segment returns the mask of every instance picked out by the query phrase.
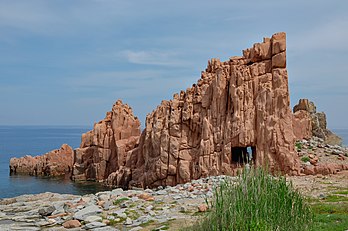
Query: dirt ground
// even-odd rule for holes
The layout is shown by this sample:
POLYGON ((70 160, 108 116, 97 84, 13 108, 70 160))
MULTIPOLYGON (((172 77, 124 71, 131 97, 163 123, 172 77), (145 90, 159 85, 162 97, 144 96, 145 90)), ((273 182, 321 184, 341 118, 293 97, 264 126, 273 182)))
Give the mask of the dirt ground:
POLYGON ((299 190, 303 195, 311 197, 320 199, 334 192, 348 190, 348 171, 342 171, 335 174, 324 176, 320 175, 292 176, 287 179, 291 180, 295 188, 299 190))

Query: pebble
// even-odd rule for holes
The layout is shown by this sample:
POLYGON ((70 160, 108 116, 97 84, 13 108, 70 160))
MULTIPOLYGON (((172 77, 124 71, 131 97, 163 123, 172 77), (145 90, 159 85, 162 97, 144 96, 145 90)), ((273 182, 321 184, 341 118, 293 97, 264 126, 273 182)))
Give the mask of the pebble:
POLYGON ((132 220, 128 217, 127 217, 124 223, 126 225, 131 225, 133 223, 132 220))

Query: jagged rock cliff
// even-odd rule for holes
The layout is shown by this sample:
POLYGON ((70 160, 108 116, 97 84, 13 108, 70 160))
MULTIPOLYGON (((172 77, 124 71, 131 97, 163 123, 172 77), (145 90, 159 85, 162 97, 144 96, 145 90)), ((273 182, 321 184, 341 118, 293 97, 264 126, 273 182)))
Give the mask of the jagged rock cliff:
POLYGON ((317 112, 315 104, 307 99, 300 99, 298 104, 294 106, 293 110, 294 114, 294 118, 298 121, 294 123, 295 127, 294 132, 298 134, 296 137, 299 139, 307 138, 307 139, 313 136, 318 137, 324 140, 324 142, 333 145, 340 144, 342 143, 342 139, 327 128, 326 114, 323 112, 317 112))
POLYGON ((140 122, 133 114, 132 110, 127 104, 123 104, 121 100, 118 100, 113 106, 111 111, 107 113, 105 119, 95 124, 93 130, 90 131, 82 135, 81 147, 75 150, 74 158, 73 177, 74 180, 92 180, 103 181, 109 177, 109 184, 124 186, 130 177, 131 170, 127 166, 129 165, 131 154, 138 144, 140 133, 140 122))
POLYGON ((25 174, 34 175, 49 176, 70 175, 72 171, 73 160, 72 159, 73 154, 73 150, 68 144, 63 144, 60 149, 54 150, 47 153, 41 156, 37 156, 33 157, 29 155, 21 158, 10 158, 10 173, 16 174, 17 173, 21 173, 25 174))
POLYGON ((294 137, 292 129, 292 116, 289 104, 288 77, 286 67, 286 33, 278 33, 269 38, 265 38, 263 42, 255 44, 252 48, 244 50, 242 57, 232 57, 229 61, 221 62, 216 59, 212 59, 196 84, 186 90, 174 95, 172 100, 163 102, 146 119, 146 127, 141 139, 137 156, 137 162, 133 168, 131 185, 142 186, 174 185, 210 175, 227 174, 234 174, 239 166, 250 157, 256 165, 268 165, 271 170, 279 170, 291 174, 297 174, 299 170, 298 158, 294 151, 294 137), (251 153, 252 157, 247 155, 248 146, 251 153))

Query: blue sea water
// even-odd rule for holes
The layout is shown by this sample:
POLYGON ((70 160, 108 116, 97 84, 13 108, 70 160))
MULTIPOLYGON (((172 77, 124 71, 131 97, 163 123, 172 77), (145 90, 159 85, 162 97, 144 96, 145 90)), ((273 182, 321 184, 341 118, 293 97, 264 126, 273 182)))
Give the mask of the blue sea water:
MULTIPOLYGON (((75 194, 81 195, 89 193, 93 193, 107 189, 99 184, 91 182, 77 183, 73 182, 68 179, 38 177, 19 175, 9 175, 9 161, 11 157, 21 157, 28 154, 33 155, 41 155, 54 149, 58 149, 64 142, 75 148, 79 146, 81 139, 81 134, 91 129, 90 127, 74 126, 0 126, 0 198, 5 198, 12 197, 24 194, 32 194, 44 192, 51 192, 75 194)), ((334 132, 343 138, 343 144, 348 147, 348 129, 333 129, 334 132)))
POLYGON ((348 129, 331 129, 331 131, 332 131, 343 139, 343 146, 347 146, 348 148, 348 129))
POLYGON ((74 126, 0 126, 0 198, 5 198, 12 197, 24 194, 32 194, 46 192, 51 192, 75 194, 84 195, 82 194, 93 193, 107 189, 94 182, 74 183, 68 179, 58 178, 52 178, 38 177, 19 175, 9 175, 9 161, 11 157, 21 157, 28 154, 33 155, 41 155, 51 150, 60 148, 62 144, 66 143, 75 148, 79 147, 81 139, 81 134, 91 129, 90 127, 74 126))

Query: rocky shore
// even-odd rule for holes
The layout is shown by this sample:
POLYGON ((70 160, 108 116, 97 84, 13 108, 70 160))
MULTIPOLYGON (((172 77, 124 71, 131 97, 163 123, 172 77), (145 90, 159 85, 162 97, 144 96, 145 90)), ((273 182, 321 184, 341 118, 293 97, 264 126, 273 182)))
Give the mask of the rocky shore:
MULTIPOLYGON (((214 188, 226 179, 234 180, 238 178, 222 175, 193 180, 187 183, 174 186, 158 187, 154 189, 139 189, 125 190, 118 188, 113 190, 80 196, 75 195, 48 193, 33 195, 24 195, 17 197, 0 200, 0 230, 97 230, 101 231, 116 230, 177 230, 183 227, 191 225, 209 210, 210 203, 213 197, 214 188)), ((347 182, 348 171, 340 169, 348 169, 348 148, 336 145, 325 144, 322 138, 314 137, 310 139, 298 141, 296 147, 305 176, 287 176, 305 195, 319 198, 327 192, 329 187, 348 187, 347 182), (334 166, 341 166, 339 170, 334 166)))
POLYGON ((223 176, 216 176, 201 179, 172 187, 168 186, 164 188, 160 187, 154 190, 150 189, 143 190, 139 189, 125 191, 120 188, 109 191, 102 192, 82 196, 65 194, 49 193, 50 192, 34 195, 24 195, 13 198, 4 199, 0 200, 0 230, 96 230, 100 231, 119 230, 177 230, 182 227, 191 225, 203 214, 207 211, 209 202, 213 196, 213 191, 216 186, 227 178, 232 179, 236 179, 236 177, 223 176))

